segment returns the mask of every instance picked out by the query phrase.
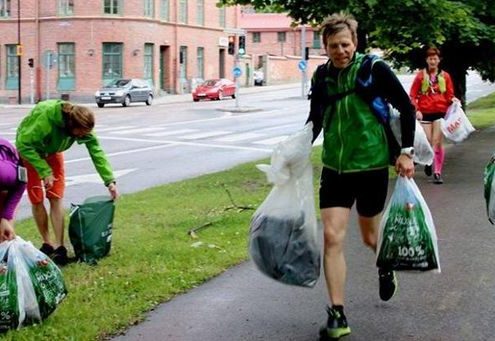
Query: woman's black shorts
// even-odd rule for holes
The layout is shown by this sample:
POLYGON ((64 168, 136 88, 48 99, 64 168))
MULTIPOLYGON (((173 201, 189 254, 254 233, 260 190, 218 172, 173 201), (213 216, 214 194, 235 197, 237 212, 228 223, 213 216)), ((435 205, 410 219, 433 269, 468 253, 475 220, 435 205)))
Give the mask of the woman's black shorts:
POLYGON ((430 114, 423 114, 423 119, 422 117, 421 122, 433 122, 440 119, 445 117, 446 113, 432 113, 430 114))
POLYGON ((323 167, 320 183, 320 188, 319 192, 320 198, 320 209, 335 207, 340 207, 351 208, 356 201, 356 206, 359 216, 372 217, 378 214, 383 210, 387 196, 388 184, 388 168, 383 169, 340 174, 333 170, 323 167))

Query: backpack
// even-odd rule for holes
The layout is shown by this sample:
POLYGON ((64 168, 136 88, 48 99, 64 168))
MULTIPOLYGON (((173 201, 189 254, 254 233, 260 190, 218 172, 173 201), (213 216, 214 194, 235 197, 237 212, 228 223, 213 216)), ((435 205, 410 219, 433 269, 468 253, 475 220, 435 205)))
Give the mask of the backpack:
MULTIPOLYGON (((393 134, 392 130, 390 126, 389 104, 384 98, 379 96, 374 86, 372 74, 372 66, 380 58, 375 55, 365 55, 361 65, 357 73, 355 87, 344 92, 331 95, 328 95, 326 91, 321 91, 324 87, 325 79, 327 72, 329 62, 319 65, 315 73, 315 81, 314 88, 320 90, 319 92, 326 103, 334 103, 353 93, 357 93, 369 106, 376 119, 383 125, 386 134, 389 150, 390 159, 389 163, 395 166, 395 161, 400 154, 401 148, 393 134)), ((309 98, 316 95, 312 90, 309 98)))

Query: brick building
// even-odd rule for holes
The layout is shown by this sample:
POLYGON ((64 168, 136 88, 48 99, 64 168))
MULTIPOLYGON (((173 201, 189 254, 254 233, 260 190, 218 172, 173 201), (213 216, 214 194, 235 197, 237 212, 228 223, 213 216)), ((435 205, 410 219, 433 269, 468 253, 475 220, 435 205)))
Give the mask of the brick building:
POLYGON ((320 56, 325 54, 318 29, 307 26, 302 31, 302 26, 292 26, 293 19, 284 14, 274 13, 251 13, 247 9, 240 14, 239 26, 247 32, 246 44, 248 53, 253 55, 259 67, 263 64, 263 56, 267 55, 274 56, 302 56, 306 52, 302 50, 302 44, 301 40, 303 36, 305 41, 304 45, 308 50, 308 54, 320 56))
POLYGON ((0 0, 0 102, 17 101, 19 91, 24 104, 32 99, 59 98, 64 94, 72 100, 87 100, 92 98, 96 90, 109 80, 117 78, 144 78, 154 84, 156 94, 188 92, 195 78, 231 77, 230 72, 235 58, 227 53, 229 29, 239 28, 240 7, 217 8, 215 0, 93 0, 78 1, 66 0, 0 0), (34 64, 32 68, 27 64, 32 57, 34 64), (19 90, 19 66, 20 64, 21 85, 19 90))

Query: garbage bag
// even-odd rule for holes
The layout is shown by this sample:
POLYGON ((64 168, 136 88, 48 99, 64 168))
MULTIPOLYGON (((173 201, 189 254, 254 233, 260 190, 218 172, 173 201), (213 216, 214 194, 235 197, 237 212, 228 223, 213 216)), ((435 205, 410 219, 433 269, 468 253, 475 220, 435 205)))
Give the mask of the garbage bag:
POLYGON ((436 233, 432 217, 429 209, 413 179, 399 176, 393 193, 385 211, 380 224, 376 265, 380 268, 391 270, 417 270, 421 271, 436 270, 440 273, 440 268, 436 233))
POLYGON ((461 142, 467 138, 475 129, 470 122, 463 110, 460 102, 456 101, 450 105, 445 116, 445 118, 440 120, 440 125, 442 132, 446 138, 454 142, 461 142))
MULTIPOLYGON (((414 140, 414 149, 413 162, 423 165, 431 165, 433 162, 434 152, 428 140, 425 132, 423 128, 418 120, 416 120, 414 140)), ((402 144, 401 135, 400 113, 394 108, 390 105, 390 125, 393 133, 395 137, 399 144, 402 144)))
POLYGON ((75 253, 76 258, 81 261, 95 265, 97 261, 105 256, 109 253, 111 248, 112 230, 115 208, 114 201, 108 197, 104 196, 97 196, 86 199, 82 204, 71 204, 69 228, 69 237, 75 253))
POLYGON ((495 154, 493 154, 489 162, 485 167, 484 172, 484 197, 486 202, 486 206, 487 210, 488 219, 493 225, 495 222, 495 163, 495 154))
POLYGON ((272 154, 271 165, 260 165, 258 168, 265 172, 268 179, 274 186, 269 194, 253 215, 250 227, 250 235, 249 250, 251 258, 259 270, 266 275, 274 279, 287 284, 310 287, 315 285, 320 273, 320 252, 317 240, 317 229, 314 199, 312 167, 310 162, 312 131, 311 122, 301 131, 288 138, 276 146, 272 154))
POLYGON ((10 329, 13 329, 17 327, 19 323, 19 304, 17 294, 17 284, 15 268, 10 264, 8 264, 8 249, 10 245, 10 242, 4 242, 0 244, 0 332, 4 332, 10 329))

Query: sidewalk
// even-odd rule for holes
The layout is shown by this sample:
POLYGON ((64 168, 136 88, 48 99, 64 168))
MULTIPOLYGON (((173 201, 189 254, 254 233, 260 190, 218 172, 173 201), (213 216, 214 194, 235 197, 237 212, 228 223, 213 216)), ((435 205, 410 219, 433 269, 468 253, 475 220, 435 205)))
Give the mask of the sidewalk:
MULTIPOLYGON (((473 133, 468 140, 458 145, 451 145, 446 152, 443 185, 433 185, 418 167, 415 178, 432 212, 439 239, 441 274, 429 273, 399 273, 399 291, 390 302, 381 302, 378 296, 378 280, 373 255, 361 242, 354 212, 348 233, 346 250, 348 271, 346 314, 353 333, 342 340, 449 340, 492 340, 495 330, 492 317, 495 310, 495 270, 493 264, 495 257, 495 228, 487 220, 483 195, 483 170, 495 147, 495 128, 473 133)), ((144 322, 131 328, 123 335, 113 340, 219 341, 224 340, 318 340, 318 328, 325 322, 325 306, 327 297, 322 276, 314 289, 293 287, 281 284, 265 277, 248 261, 229 270, 201 286, 162 305, 150 312, 144 322)))

